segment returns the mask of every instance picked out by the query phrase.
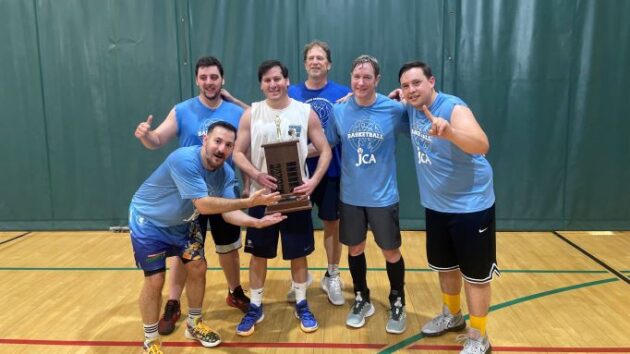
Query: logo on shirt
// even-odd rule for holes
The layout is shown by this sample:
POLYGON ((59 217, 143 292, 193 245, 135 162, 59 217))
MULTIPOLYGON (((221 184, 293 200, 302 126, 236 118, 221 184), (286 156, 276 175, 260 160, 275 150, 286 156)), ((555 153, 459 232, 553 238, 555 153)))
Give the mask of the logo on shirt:
POLYGON ((359 166, 373 164, 377 162, 374 154, 380 147, 384 139, 384 134, 379 124, 369 119, 360 119, 353 124, 347 135, 348 140, 357 152, 357 162, 355 166, 359 166))
POLYGON ((324 98, 312 98, 304 102, 310 104, 312 109, 315 111, 318 116, 322 126, 325 130, 333 108, 333 104, 328 100, 324 98))
POLYGON ((432 137, 428 132, 431 126, 431 123, 427 121, 426 122, 422 122, 416 119, 414 119, 411 129, 411 137, 417 153, 417 158, 418 164, 431 164, 431 161, 429 157, 426 152, 429 150, 432 142, 432 137))
POLYGON ((296 139, 300 137, 301 135, 302 126, 300 125, 289 125, 288 130, 288 135, 292 138, 296 139))
POLYGON ((214 123, 218 121, 217 119, 205 119, 200 125, 198 131, 197 130, 197 135, 200 139, 204 139, 202 138, 207 135, 207 131, 209 126, 214 123))

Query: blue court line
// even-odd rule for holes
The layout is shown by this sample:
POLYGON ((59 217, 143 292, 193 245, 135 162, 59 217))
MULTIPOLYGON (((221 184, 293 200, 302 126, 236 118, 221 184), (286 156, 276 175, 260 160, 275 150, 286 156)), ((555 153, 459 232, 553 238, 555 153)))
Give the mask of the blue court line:
MULTIPOLYGON (((556 294, 568 291, 614 282, 619 281, 619 278, 609 278, 606 279, 573 285, 529 295, 511 300, 498 304, 490 306, 489 312, 493 312, 500 309, 521 303, 556 294)), ((380 351, 379 354, 388 354, 404 348, 426 337, 422 333, 418 333, 386 348, 380 351)), ((469 313, 464 316, 465 321, 469 319, 469 313)))

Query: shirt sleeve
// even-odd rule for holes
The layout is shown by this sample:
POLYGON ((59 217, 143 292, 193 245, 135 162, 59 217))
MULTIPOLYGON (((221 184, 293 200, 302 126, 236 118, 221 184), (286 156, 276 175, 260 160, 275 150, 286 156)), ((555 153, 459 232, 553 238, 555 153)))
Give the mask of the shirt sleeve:
POLYGON ((222 191, 222 197, 228 199, 237 199, 240 195, 239 184, 234 172, 229 166, 224 166, 226 172, 223 186, 222 191))
POLYGON ((337 117, 339 112, 337 112, 340 108, 340 104, 335 104, 331 110, 329 120, 327 126, 325 130, 326 137, 330 146, 333 147, 340 142, 340 141, 337 129, 338 125, 337 117))
POLYGON ((208 195, 208 190, 200 169, 195 163, 197 161, 184 154, 184 149, 178 149, 167 158, 167 165, 169 173, 177 188, 182 199, 193 199, 202 198, 208 195))
POLYGON ((398 110, 400 119, 396 129, 396 133, 405 135, 409 137, 410 135, 410 122, 409 107, 414 108, 407 104, 399 103, 403 110, 398 110))

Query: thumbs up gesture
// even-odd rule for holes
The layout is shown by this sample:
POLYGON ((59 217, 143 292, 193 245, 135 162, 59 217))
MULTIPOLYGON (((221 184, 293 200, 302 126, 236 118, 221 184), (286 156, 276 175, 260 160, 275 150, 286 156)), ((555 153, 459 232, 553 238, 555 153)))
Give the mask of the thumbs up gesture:
POLYGON ((137 127, 134 134, 137 138, 141 139, 146 137, 147 135, 151 130, 151 125, 153 120, 153 116, 149 115, 146 121, 140 123, 137 127))

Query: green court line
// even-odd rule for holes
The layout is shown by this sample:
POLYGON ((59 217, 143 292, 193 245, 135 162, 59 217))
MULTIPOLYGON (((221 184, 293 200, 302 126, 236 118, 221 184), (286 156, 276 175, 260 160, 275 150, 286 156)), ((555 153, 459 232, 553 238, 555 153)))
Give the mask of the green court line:
MULTIPOLYGON (((134 267, 0 267, 0 271, 135 271, 140 269, 134 267)), ((605 274, 610 272, 603 270, 549 270, 539 269, 527 270, 509 269, 507 270, 501 270, 501 273, 514 273, 537 274, 605 274)), ((433 272, 433 270, 426 268, 407 268, 405 272, 433 272)), ((268 270, 275 271, 290 271, 290 267, 269 267, 268 270)), ((309 267, 309 270, 314 271, 326 271, 327 267, 309 267)), ((368 268, 368 271, 384 272, 387 268, 368 268)), ((218 271, 222 269, 219 267, 208 267, 207 269, 211 271, 218 271)), ((241 267, 241 271, 248 271, 250 267, 241 267)), ((350 268, 345 267, 338 269, 346 271, 350 268)), ((625 273, 629 273, 630 271, 622 271, 625 273)))
MULTIPOLYGON (((521 303, 556 294, 577 289, 604 284, 619 281, 619 278, 610 278, 606 279, 595 281, 563 287, 529 295, 511 300, 498 304, 490 306, 489 312, 493 312, 500 309, 521 303)), ((423 333, 418 333, 386 348, 380 351, 379 354, 388 354, 404 348, 424 338, 423 333)), ((469 319, 469 313, 464 316, 465 321, 469 319)))

